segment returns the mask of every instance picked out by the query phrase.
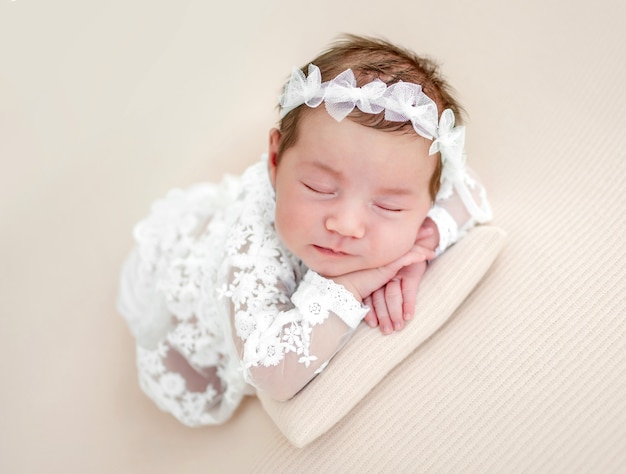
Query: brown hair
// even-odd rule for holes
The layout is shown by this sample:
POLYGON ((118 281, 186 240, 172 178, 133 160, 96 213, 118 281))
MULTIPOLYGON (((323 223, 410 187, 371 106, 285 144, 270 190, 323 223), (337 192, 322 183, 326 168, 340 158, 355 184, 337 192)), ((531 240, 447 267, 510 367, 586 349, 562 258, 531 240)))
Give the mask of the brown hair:
MULTIPOLYGON (((453 96, 452 89, 439 73, 438 65, 432 60, 384 40, 353 35, 344 35, 327 50, 310 62, 320 68, 323 82, 328 81, 349 68, 354 72, 358 88, 378 78, 389 85, 402 81, 420 84, 424 93, 436 103, 440 115, 448 107, 454 112, 457 124, 462 123, 463 109, 453 96)), ((282 136, 277 155, 277 161, 285 151, 296 143, 299 123, 310 108, 301 106, 286 114, 279 123, 282 136)), ((364 113, 356 108, 347 117, 362 125, 381 130, 415 133, 410 122, 391 122, 384 119, 384 112, 377 114, 364 113)), ((440 158, 430 181, 429 191, 433 201, 440 186, 441 164, 440 158)), ((301 70, 307 75, 308 63, 301 70)))

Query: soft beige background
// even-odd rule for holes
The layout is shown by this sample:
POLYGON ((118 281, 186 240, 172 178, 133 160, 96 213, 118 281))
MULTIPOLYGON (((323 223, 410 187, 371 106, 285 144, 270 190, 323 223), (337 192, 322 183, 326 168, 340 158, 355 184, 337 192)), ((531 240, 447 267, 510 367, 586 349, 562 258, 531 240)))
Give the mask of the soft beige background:
POLYGON ((145 214, 151 201, 171 187, 219 177, 224 171, 238 172, 265 150, 267 131, 275 121, 274 102, 291 67, 306 62, 341 31, 381 35, 439 59, 469 112, 468 150, 473 164, 487 182, 497 216, 524 198, 541 207, 541 196, 533 194, 532 183, 536 174, 555 172, 548 164, 533 162, 536 140, 554 144, 553 154, 564 152, 558 119, 580 114, 574 128, 578 137, 586 131, 580 103, 616 110, 614 97, 604 95, 593 86, 624 84, 623 55, 615 45, 624 44, 624 9, 617 0, 565 2, 561 0, 386 1, 375 3, 321 0, 305 3, 282 0, 230 2, 110 0, 106 1, 0 0, 0 378, 0 472, 247 472, 281 436, 254 399, 248 400, 230 423, 222 427, 189 430, 157 410, 138 390, 135 377, 132 340, 114 308, 118 269, 131 244, 130 226, 145 214))

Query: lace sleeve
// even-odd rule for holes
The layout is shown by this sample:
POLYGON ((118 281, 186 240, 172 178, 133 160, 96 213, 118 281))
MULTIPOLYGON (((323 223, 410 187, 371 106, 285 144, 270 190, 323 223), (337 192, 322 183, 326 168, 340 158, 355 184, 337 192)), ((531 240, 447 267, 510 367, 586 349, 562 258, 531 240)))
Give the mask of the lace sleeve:
POLYGON ((281 266, 271 259, 262 260, 257 258, 255 262, 244 266, 240 260, 228 270, 229 278, 222 293, 231 315, 232 337, 241 359, 246 381, 260 390, 266 391, 275 399, 283 400, 291 398, 324 368, 332 357, 348 339, 367 311, 345 288, 311 271, 307 272, 294 291, 295 277, 280 273, 281 266))
POLYGON ((289 399, 321 371, 350 336, 367 311, 345 288, 306 269, 299 260, 284 247, 277 234, 274 225, 275 204, 274 193, 265 167, 259 167, 244 175, 243 186, 246 191, 239 214, 230 229, 226 242, 225 255, 217 277, 218 298, 221 302, 220 311, 227 315, 226 330, 231 333, 226 336, 233 345, 232 350, 238 354, 245 381, 258 389, 267 392, 275 399, 289 399))
POLYGON ((437 255, 441 254, 445 249, 459 240, 469 229, 477 224, 486 223, 492 219, 492 211, 486 195, 486 190, 478 179, 476 173, 466 167, 462 181, 457 185, 442 186, 437 198, 428 215, 438 227, 440 238, 439 245, 436 250, 437 255))

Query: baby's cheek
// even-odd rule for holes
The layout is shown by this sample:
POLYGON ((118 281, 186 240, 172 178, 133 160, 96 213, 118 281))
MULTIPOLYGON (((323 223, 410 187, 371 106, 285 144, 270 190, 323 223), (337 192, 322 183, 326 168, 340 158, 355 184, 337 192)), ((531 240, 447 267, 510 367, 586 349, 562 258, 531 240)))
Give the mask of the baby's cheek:
POLYGON ((404 247, 407 251, 411 249, 414 245, 416 241, 423 219, 419 219, 419 222, 416 221, 412 221, 404 226, 403 241, 404 247))
POLYGON ((275 216, 275 221, 274 225, 278 236, 281 241, 291 250, 291 246, 293 238, 292 233, 292 229, 289 224, 290 220, 288 214, 287 214, 279 208, 277 208, 275 216))
POLYGON ((413 226, 408 225, 404 226, 399 226, 394 228, 380 236, 377 253, 385 260, 385 264, 395 260, 408 252, 413 246, 416 239, 417 229, 412 229, 413 226))

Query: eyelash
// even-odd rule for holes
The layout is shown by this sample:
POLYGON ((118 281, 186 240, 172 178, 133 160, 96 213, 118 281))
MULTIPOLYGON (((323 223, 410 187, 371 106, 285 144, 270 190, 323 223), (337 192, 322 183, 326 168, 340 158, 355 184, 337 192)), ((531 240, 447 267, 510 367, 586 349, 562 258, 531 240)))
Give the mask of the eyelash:
POLYGON ((305 183, 302 183, 307 189, 313 192, 318 194, 329 195, 334 194, 331 192, 325 191, 317 189, 305 183))
POLYGON ((404 209, 396 208, 391 208, 376 204, 377 207, 384 211, 389 212, 396 213, 404 211, 402 210, 404 209))
MULTIPOLYGON (((374 204, 376 207, 385 212, 394 213, 398 213, 403 211, 405 209, 397 208, 386 207, 379 204, 374 204)), ((317 194, 326 195, 331 195, 335 193, 329 192, 317 189, 303 182, 303 186, 310 191, 317 194)))

